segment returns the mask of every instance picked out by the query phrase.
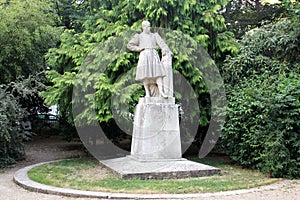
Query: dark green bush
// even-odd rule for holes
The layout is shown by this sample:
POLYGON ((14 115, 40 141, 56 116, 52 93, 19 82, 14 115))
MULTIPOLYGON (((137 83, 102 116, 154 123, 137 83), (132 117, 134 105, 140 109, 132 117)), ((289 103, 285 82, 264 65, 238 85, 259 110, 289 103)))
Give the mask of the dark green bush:
POLYGON ((1 168, 7 165, 12 164, 24 158, 24 140, 28 139, 31 134, 23 130, 22 126, 22 122, 24 118, 25 114, 24 110, 20 108, 20 107, 14 96, 9 93, 7 93, 3 87, 0 87, 0 168, 1 168))
POLYGON ((299 71, 299 68, 295 67, 300 63, 300 58, 299 54, 300 50, 300 24, 293 25, 290 20, 284 19, 276 23, 264 26, 261 28, 252 30, 245 34, 240 42, 240 51, 238 55, 234 57, 228 57, 222 69, 224 79, 226 83, 234 85, 235 84, 242 80, 250 78, 253 76, 260 75, 263 73, 273 74, 277 74, 282 72, 299 71))
POLYGON ((0 152, 0 168, 13 163, 20 160, 24 159, 24 142, 31 137, 33 133, 24 131, 22 123, 29 120, 32 124, 33 130, 37 130, 35 126, 37 120, 38 112, 47 112, 48 108, 44 106, 43 99, 39 96, 39 92, 45 88, 43 83, 44 79, 43 72, 35 75, 31 75, 25 79, 20 77, 13 82, 6 84, 1 84, 0 87, 0 152))
POLYGON ((243 82, 231 89, 231 95, 228 96, 228 116, 224 131, 222 135, 221 140, 228 154, 235 160, 244 166, 256 168, 268 173, 273 177, 300 177, 300 89, 300 80, 298 75, 292 75, 289 77, 263 76, 243 82))
POLYGON ((300 172, 300 75, 299 77, 300 67, 299 53, 300 35, 300 28, 299 24, 293 24, 288 20, 282 20, 275 24, 270 25, 254 30, 250 33, 246 34, 241 43, 241 51, 238 56, 228 58, 224 65, 223 72, 225 79, 227 90, 228 105, 227 114, 227 121, 223 132, 222 132, 220 144, 229 155, 240 164, 249 167, 259 169, 273 177, 279 177, 300 178, 300 172))

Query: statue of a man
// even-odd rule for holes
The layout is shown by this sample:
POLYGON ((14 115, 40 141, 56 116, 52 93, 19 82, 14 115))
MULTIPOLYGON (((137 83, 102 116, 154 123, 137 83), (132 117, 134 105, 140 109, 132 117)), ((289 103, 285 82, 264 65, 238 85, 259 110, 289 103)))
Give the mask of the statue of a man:
POLYGON ((164 67, 156 50, 157 46, 161 48, 163 56, 167 54, 172 54, 169 48, 166 44, 162 39, 158 33, 152 33, 150 30, 150 22, 146 21, 142 21, 142 26, 143 32, 139 34, 134 35, 127 45, 127 48, 132 51, 140 52, 139 60, 138 62, 135 80, 142 81, 146 92, 146 97, 159 96, 167 98, 168 96, 164 93, 163 86, 163 79, 166 75, 165 67, 164 67), (158 94, 156 93, 154 88, 158 88, 158 94))

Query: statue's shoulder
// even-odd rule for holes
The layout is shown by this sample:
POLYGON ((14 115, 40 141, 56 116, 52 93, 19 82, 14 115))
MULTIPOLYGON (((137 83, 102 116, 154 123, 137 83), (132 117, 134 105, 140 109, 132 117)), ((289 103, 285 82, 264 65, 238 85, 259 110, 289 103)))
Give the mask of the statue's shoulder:
POLYGON ((135 33, 133 37, 135 38, 139 38, 141 34, 142 33, 135 33))
POLYGON ((140 34, 139 33, 135 33, 132 37, 130 41, 131 42, 138 42, 140 39, 140 34))
POLYGON ((153 37, 155 37, 157 39, 161 39, 161 35, 160 37, 159 33, 155 32, 154 34, 153 32, 153 37))

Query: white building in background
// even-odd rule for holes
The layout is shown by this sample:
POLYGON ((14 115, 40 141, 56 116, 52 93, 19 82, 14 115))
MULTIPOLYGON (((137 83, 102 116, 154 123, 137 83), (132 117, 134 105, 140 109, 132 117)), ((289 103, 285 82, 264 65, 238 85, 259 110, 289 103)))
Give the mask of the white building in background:
POLYGON ((58 106, 56 105, 52 105, 49 107, 50 111, 49 110, 48 114, 57 115, 58 115, 58 106))

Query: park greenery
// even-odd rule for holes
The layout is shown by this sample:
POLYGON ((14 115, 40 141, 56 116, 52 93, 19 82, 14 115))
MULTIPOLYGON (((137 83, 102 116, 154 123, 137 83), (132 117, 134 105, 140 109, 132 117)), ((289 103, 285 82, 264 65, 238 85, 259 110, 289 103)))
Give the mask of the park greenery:
MULTIPOLYGON (((23 142, 32 134, 22 129, 22 122, 36 119, 37 112, 46 112, 45 103, 49 105, 57 104, 59 108, 62 134, 69 139, 76 137, 74 123, 81 125, 99 123, 112 140, 125 135, 116 124, 115 117, 111 111, 116 105, 111 101, 112 95, 118 95, 119 104, 131 104, 129 112, 134 113, 134 106, 143 92, 141 85, 136 83, 127 86, 130 79, 130 74, 136 65, 138 58, 138 54, 126 51, 119 41, 130 39, 134 31, 140 32, 142 20, 149 20, 153 27, 158 27, 166 33, 166 39, 183 41, 178 49, 178 44, 169 43, 173 53, 173 68, 189 81, 197 96, 200 111, 198 132, 194 139, 194 145, 200 147, 211 118, 211 106, 210 93, 199 70, 187 59, 198 46, 202 46, 208 53, 219 69, 224 79, 228 104, 227 109, 227 119, 216 149, 217 152, 225 153, 239 164, 257 169, 269 174, 273 177, 300 177, 300 155, 299 115, 300 111, 299 50, 300 37, 299 22, 299 1, 285 0, 277 4, 267 4, 263 1, 255 0, 244 1, 238 0, 181 1, 177 0, 128 0, 120 1, 102 0, 98 1, 90 0, 79 1, 57 0, 0 0, 0 64, 1 74, 0 79, 1 89, 0 167, 24 158, 23 142), (84 108, 79 112, 73 112, 74 104, 84 104, 84 108), (78 93, 72 93, 75 85, 79 88, 78 93), (91 111, 96 111, 96 115, 90 115, 91 111)), ((176 101, 180 103, 186 101, 180 93, 175 91, 176 101)))
POLYGON ((182 179, 160 180, 150 179, 146 181, 145 180, 137 179, 125 180, 120 178, 115 174, 99 167, 99 163, 94 160, 81 159, 69 160, 64 160, 39 166, 32 169, 28 172, 30 179, 40 183, 57 187, 68 188, 91 191, 102 192, 140 193, 149 194, 161 193, 178 194, 197 193, 218 192, 231 190, 246 189, 271 184, 279 181, 282 179, 274 178, 270 178, 257 170, 251 170, 232 165, 230 160, 222 158, 208 157, 210 158, 198 159, 193 159, 193 161, 215 166, 221 169, 221 173, 217 175, 209 177, 189 178, 182 179))
POLYGON ((223 66, 225 80, 227 84, 228 109, 227 120, 222 136, 222 142, 227 153, 231 155, 233 159, 245 166, 250 166, 259 169, 273 176, 278 177, 284 176, 291 177, 299 177, 300 173, 299 168, 300 162, 299 158, 300 140, 299 130, 300 126, 299 116, 300 100, 300 77, 299 79, 300 67, 299 50, 300 28, 299 24, 294 24, 289 20, 284 19, 274 24, 270 24, 246 33, 240 43, 240 51, 238 56, 232 57, 228 57, 223 66))
POLYGON ((24 1, 10 0, 12 1, 0 0, 0 44, 1 48, 0 55, 0 66, 1 74, 0 79, 1 119, 0 142, 0 167, 13 163, 24 158, 24 141, 28 140, 33 133, 24 130, 22 125, 26 120, 34 118, 37 114, 37 110, 42 111, 47 109, 44 105, 43 99, 40 97, 39 92, 45 89, 42 79, 43 75, 42 71, 46 68, 45 61, 43 57, 50 47, 55 47, 59 39, 60 29, 55 26, 55 15, 52 14, 52 8, 48 1, 24 1))
POLYGON ((23 145, 24 140, 28 139, 29 134, 25 132, 22 128, 20 122, 24 119, 22 119, 25 115, 25 111, 21 108, 19 106, 13 95, 6 93, 5 88, 1 87, 0 90, 0 109, 1 113, 0 118, 1 122, 0 127, 0 139, 1 143, 0 156, 0 168, 19 160, 23 159, 24 149, 24 143, 23 145))
POLYGON ((42 71, 46 68, 43 56, 51 47, 55 47, 59 39, 60 29, 55 27, 55 20, 56 16, 51 13, 53 9, 49 2, 35 0, 31 1, 5 0, 0 0, 0 30, 1 28, 0 36, 1 40, 0 41, 1 50, 0 55, 0 68, 1 72, 0 81, 2 83, 8 83, 18 78, 18 76, 23 75, 27 77, 31 74, 42 71))

